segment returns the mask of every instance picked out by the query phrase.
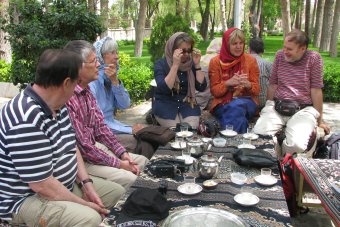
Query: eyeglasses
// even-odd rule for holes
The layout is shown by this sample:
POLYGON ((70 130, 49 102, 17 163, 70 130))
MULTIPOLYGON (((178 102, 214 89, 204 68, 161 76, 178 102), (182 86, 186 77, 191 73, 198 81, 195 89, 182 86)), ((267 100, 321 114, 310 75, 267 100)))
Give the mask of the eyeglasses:
POLYGON ((188 49, 183 48, 182 51, 183 55, 184 54, 186 53, 191 54, 193 50, 192 48, 188 48, 188 49))
POLYGON ((83 62, 89 64, 94 64, 92 63, 96 64, 98 61, 97 57, 96 59, 95 57, 94 60, 87 62, 83 62))

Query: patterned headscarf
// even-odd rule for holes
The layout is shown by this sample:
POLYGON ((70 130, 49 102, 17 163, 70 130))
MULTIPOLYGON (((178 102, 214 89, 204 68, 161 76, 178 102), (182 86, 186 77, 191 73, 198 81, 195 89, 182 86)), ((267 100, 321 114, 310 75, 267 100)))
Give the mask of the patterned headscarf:
MULTIPOLYGON (((103 67, 105 67, 105 63, 101 51, 102 53, 102 47, 107 40, 112 40, 112 38, 107 36, 97 41, 93 44, 96 50, 96 54, 97 60, 98 60, 100 64, 100 68, 103 67)), ((106 76, 104 78, 104 85, 106 89, 111 89, 112 83, 110 79, 106 76)), ((119 67, 119 62, 117 62, 116 68, 116 72, 118 75, 119 67)))
MULTIPOLYGON (((185 71, 187 72, 188 80, 188 91, 186 96, 183 101, 190 103, 190 104, 192 108, 196 105, 195 94, 195 77, 192 70, 193 62, 191 55, 189 55, 189 59, 187 62, 183 63, 180 64, 179 69, 181 71, 185 71)), ((166 44, 165 49, 165 57, 170 69, 173 63, 173 54, 174 50, 173 49, 175 42, 176 38, 180 35, 184 33, 185 32, 177 32, 170 37, 166 44)), ((178 94, 179 92, 180 86, 180 82, 178 76, 177 76, 175 80, 175 83, 173 88, 178 94)))

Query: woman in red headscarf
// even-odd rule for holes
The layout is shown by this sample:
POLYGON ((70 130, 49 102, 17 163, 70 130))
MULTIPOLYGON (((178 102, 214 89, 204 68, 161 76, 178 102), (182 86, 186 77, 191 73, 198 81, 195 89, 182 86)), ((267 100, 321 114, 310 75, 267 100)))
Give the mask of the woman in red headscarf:
POLYGON ((220 54, 211 60, 209 66, 209 70, 210 86, 211 92, 214 97, 210 111, 220 122, 222 129, 225 129, 226 125, 233 125, 233 129, 239 133, 243 133, 246 132, 248 125, 248 120, 252 118, 256 111, 258 103, 256 96, 258 96, 260 91, 259 82, 259 69, 255 58, 248 54, 244 53, 245 43, 245 36, 242 30, 235 28, 229 28, 224 34, 220 54))

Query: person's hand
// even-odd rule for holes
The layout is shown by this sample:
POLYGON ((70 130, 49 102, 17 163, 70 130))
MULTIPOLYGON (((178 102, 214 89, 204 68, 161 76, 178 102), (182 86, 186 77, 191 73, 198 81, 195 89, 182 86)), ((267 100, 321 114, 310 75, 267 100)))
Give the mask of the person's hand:
POLYGON ((143 124, 134 124, 132 127, 132 134, 135 134, 140 130, 145 127, 143 124))
POLYGON ((105 75, 107 75, 107 77, 111 80, 113 84, 118 84, 119 82, 117 76, 117 68, 115 64, 110 64, 106 67, 105 68, 105 75))
POLYGON ((83 198, 84 200, 89 202, 89 206, 94 209, 100 214, 103 216, 103 215, 107 215, 109 211, 106 209, 102 201, 96 192, 92 183, 88 183, 84 185, 82 189, 83 193, 83 198))
POLYGON ((192 56, 194 64, 194 65, 198 65, 200 63, 201 55, 201 51, 199 49, 195 48, 193 48, 192 56))
POLYGON ((326 135, 328 135, 330 132, 330 128, 326 123, 322 122, 323 123, 320 123, 318 127, 325 129, 324 130, 326 135))
POLYGON ((173 64, 179 66, 181 62, 181 58, 183 54, 182 52, 184 51, 181 49, 176 49, 173 54, 173 64))
POLYGON ((120 167, 122 169, 124 169, 133 173, 137 175, 141 174, 140 173, 140 170, 138 166, 135 162, 131 162, 128 160, 121 160, 120 167))

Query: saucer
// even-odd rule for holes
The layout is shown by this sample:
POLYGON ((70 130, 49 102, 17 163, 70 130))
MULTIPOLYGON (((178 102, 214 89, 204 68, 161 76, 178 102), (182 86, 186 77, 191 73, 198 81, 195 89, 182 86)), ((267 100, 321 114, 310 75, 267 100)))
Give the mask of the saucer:
POLYGON ((234 196, 234 198, 235 202, 243 206, 252 206, 257 204, 260 200, 257 196, 253 194, 248 192, 243 192, 245 193, 240 193, 234 196))
POLYGON ((212 141, 212 138, 204 137, 200 139, 205 143, 209 143, 208 142, 212 141))
POLYGON ((273 176, 269 175, 268 176, 264 175, 259 175, 255 177, 254 180, 257 183, 264 186, 271 186, 277 183, 278 180, 273 176))
POLYGON ((253 133, 245 133, 244 135, 243 133, 243 138, 247 139, 254 140, 258 139, 259 137, 257 134, 253 133))
POLYGON ((233 137, 237 135, 238 133, 236 131, 228 130, 224 130, 219 132, 221 133, 221 134, 227 137, 233 137))
POLYGON ((185 183, 183 184, 178 186, 177 189, 179 192, 185 195, 193 195, 197 194, 202 191, 202 187, 200 185, 193 183, 185 183))
POLYGON ((190 165, 193 164, 193 163, 196 159, 195 158, 190 156, 186 157, 182 156, 177 156, 176 159, 184 160, 186 165, 190 165))
POLYGON ((189 137, 193 135, 193 132, 189 131, 180 131, 182 132, 177 132, 176 135, 180 137, 189 137))
POLYGON ((256 147, 254 145, 250 144, 242 144, 238 145, 238 147, 239 149, 244 148, 255 149, 256 147))
POLYGON ((186 142, 182 141, 180 142, 171 142, 170 145, 172 148, 178 150, 186 148, 186 142))

